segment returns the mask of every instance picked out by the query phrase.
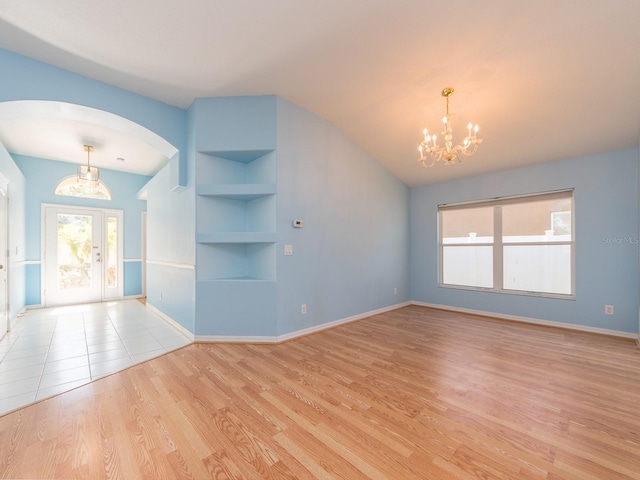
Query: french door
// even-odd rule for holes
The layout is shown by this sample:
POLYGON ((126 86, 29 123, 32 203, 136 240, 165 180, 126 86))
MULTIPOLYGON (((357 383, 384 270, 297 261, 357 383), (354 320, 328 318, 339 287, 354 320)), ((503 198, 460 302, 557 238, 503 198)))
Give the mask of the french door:
POLYGON ((50 306, 97 302, 122 298, 123 292, 123 211, 52 205, 43 205, 43 257, 44 261, 42 298, 44 306, 50 306))

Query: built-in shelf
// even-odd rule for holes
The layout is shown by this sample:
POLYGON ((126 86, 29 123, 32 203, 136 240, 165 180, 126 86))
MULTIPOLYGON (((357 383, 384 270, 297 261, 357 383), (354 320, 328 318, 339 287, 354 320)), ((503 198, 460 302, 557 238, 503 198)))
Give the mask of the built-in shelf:
POLYGON ((276 194, 277 189, 275 184, 200 184, 196 186, 196 194, 202 196, 206 196, 226 198, 234 200, 249 201, 262 197, 276 194))
POLYGON ((272 149, 258 149, 254 150, 232 150, 218 151, 220 150, 212 151, 201 151, 197 153, 233 161, 238 163, 247 164, 251 163, 260 158, 266 156, 275 151, 272 149))
POLYGON ((218 233, 196 233, 196 242, 202 244, 217 244, 240 243, 275 243, 277 238, 276 232, 220 232, 218 233))
POLYGON ((210 283, 211 295, 219 288, 224 288, 220 282, 245 283, 250 290, 255 282, 275 282, 276 236, 276 151, 268 149, 260 150, 226 151, 197 151, 196 156, 196 248, 197 270, 196 278, 203 288, 210 283))
POLYGON ((196 247, 197 267, 197 280, 226 279, 236 279, 236 281, 255 279, 264 280, 275 280, 275 260, 276 244, 272 242, 232 242, 224 241, 219 243, 215 242, 197 243, 196 247))
POLYGON ((196 185, 218 185, 233 184, 237 185, 266 184, 276 184, 276 156, 275 151, 251 151, 249 152, 236 152, 237 156, 229 155, 229 152, 196 152, 196 166, 197 172, 196 185), (263 154, 255 157, 257 153, 263 154))

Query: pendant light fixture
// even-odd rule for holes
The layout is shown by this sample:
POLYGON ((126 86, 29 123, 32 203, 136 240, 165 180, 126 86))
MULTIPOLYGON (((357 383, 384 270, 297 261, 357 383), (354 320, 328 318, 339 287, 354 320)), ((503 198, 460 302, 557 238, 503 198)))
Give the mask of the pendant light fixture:
POLYGON ((90 166, 90 154, 94 151, 94 147, 89 145, 84 145, 84 149, 87 153, 87 165, 78 165, 77 176, 78 183, 89 186, 93 187, 97 187, 99 182, 99 168, 90 166))

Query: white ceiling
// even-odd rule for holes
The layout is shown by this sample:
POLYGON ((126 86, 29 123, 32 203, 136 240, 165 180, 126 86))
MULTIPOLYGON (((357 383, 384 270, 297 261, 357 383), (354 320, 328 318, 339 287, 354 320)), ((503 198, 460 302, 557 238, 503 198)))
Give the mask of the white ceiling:
POLYGON ((80 164, 88 161, 87 154, 84 150, 83 145, 92 145, 94 150, 90 155, 90 163, 94 166, 144 175, 154 175, 167 163, 168 158, 152 146, 130 135, 95 124, 67 119, 47 117, 6 120, 0 122, 0 140, 10 152, 30 156, 80 164))
MULTIPOLYGON (((184 108, 196 97, 239 95, 277 94, 333 122, 363 148, 411 187, 465 176, 637 146, 640 127, 640 2, 636 0, 544 0, 515 2, 507 0, 452 0, 446 3, 423 0, 182 0, 111 0, 107 2, 80 0, 0 0, 0 47, 184 108), (415 160, 422 129, 439 130, 445 105, 439 92, 449 85, 457 91, 451 99, 451 112, 457 114, 453 140, 459 142, 469 120, 479 124, 483 142, 478 153, 461 166, 421 168, 415 160)), ((19 130, 35 128, 28 137, 47 139, 48 125, 1 128, 0 139, 10 145, 19 130)), ((77 125, 57 125, 62 128, 82 128, 77 125)))

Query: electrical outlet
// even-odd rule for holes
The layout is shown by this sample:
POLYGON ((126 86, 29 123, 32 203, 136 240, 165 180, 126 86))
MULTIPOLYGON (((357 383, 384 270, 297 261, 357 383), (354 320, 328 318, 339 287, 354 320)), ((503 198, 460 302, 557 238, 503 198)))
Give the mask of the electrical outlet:
POLYGON ((394 295, 397 295, 398 291, 398 290, 395 286, 393 291, 394 295))
POLYGON ((289 256, 293 255, 293 246, 291 245, 284 245, 284 254, 285 256, 289 256))
POLYGON ((162 301, 163 297, 163 293, 161 292, 160 291, 159 300, 162 301))
POLYGON ((301 314, 306 314, 307 312, 307 308, 306 304, 302 304, 301 307, 301 314))
POLYGON ((605 309, 604 313, 607 315, 614 315, 614 306, 612 305, 605 305, 605 309))

